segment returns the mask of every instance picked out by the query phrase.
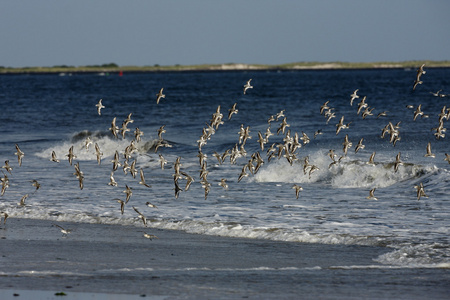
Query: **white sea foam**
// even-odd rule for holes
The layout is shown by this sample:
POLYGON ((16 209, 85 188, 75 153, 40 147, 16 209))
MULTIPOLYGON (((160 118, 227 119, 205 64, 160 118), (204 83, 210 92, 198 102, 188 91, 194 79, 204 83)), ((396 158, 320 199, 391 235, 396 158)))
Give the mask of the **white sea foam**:
POLYGON ((303 170, 304 162, 297 162, 291 166, 285 159, 276 160, 266 166, 257 173, 253 179, 257 182, 275 182, 298 183, 304 183, 325 182, 336 188, 381 188, 391 186, 397 183, 438 171, 436 166, 424 166, 413 164, 405 164, 399 167, 397 172, 394 171, 393 162, 379 162, 374 166, 366 164, 366 162, 358 160, 343 159, 339 164, 329 167, 331 160, 321 151, 317 151, 310 159, 309 164, 318 166, 320 168, 311 174, 303 170))
POLYGON ((448 258, 449 250, 447 246, 439 243, 435 243, 431 244, 405 245, 398 246, 396 250, 381 255, 374 260, 385 265, 396 266, 428 267, 445 268, 450 268, 450 261, 448 258))
MULTIPOLYGON (((97 143, 100 149, 103 154, 102 158, 112 157, 117 150, 119 154, 123 154, 126 147, 130 146, 131 140, 121 138, 117 139, 111 138, 107 136, 96 134, 89 135, 85 134, 81 139, 79 133, 75 135, 78 138, 73 138, 69 141, 62 141, 40 152, 36 153, 37 157, 50 159, 52 151, 54 150, 59 160, 65 160, 69 151, 69 148, 73 146, 75 157, 76 155, 76 160, 83 161, 94 161, 97 159, 94 145, 97 143), (87 149, 85 145, 85 139, 89 136, 92 142, 87 149)), ((139 143, 135 143, 137 150, 137 152, 142 154, 146 153, 153 148, 157 140, 152 139, 150 140, 142 140, 139 143)))

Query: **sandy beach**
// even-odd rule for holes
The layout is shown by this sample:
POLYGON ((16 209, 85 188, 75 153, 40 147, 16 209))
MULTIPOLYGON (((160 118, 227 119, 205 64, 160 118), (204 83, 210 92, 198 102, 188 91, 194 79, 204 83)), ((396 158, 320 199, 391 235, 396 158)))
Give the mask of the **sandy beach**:
POLYGON ((379 247, 307 244, 187 234, 180 231, 98 224, 66 223, 38 220, 10 218, 0 230, 0 295, 2 299, 25 299, 31 296, 46 299, 62 292, 69 297, 91 296, 97 299, 123 299, 120 297, 151 297, 155 299, 183 298, 187 299, 270 298, 292 299, 300 297, 310 299, 378 299, 403 299, 444 298, 448 296, 450 277, 448 269, 385 268, 372 260, 390 249, 379 247), (73 230, 66 238, 54 224, 73 230), (144 231, 159 237, 151 240, 144 237, 144 231))

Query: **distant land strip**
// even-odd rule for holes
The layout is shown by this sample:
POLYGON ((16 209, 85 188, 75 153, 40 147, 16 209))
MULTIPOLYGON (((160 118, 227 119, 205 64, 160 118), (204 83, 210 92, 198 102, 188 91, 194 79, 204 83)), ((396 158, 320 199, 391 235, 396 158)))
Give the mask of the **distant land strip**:
POLYGON ((260 71, 269 70, 315 70, 338 69, 362 69, 397 68, 417 68, 424 63, 429 68, 445 68, 450 67, 450 60, 441 61, 421 60, 415 61, 390 62, 300 62, 274 65, 256 64, 231 63, 221 64, 178 65, 162 66, 156 64, 152 66, 120 66, 114 63, 98 65, 76 66, 58 65, 50 67, 23 67, 17 68, 0 66, 0 74, 55 73, 105 73, 128 72, 136 72, 199 71, 228 71, 245 70, 260 71))

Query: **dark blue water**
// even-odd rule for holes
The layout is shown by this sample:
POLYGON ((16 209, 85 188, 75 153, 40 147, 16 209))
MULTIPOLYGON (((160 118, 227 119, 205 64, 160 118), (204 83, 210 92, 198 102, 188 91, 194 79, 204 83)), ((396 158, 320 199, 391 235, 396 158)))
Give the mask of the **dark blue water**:
POLYGON ((151 220, 154 227, 179 229, 197 233, 261 238, 299 242, 346 244, 386 245, 395 249, 388 255, 376 259, 388 265, 441 265, 449 263, 448 218, 450 214, 447 192, 450 180, 450 165, 444 159, 449 150, 448 137, 436 139, 431 129, 438 126, 438 115, 444 106, 450 107, 449 98, 434 97, 431 93, 443 89, 442 93, 450 92, 450 69, 428 69, 422 79, 424 83, 412 91, 416 70, 350 70, 223 72, 142 73, 104 76, 98 74, 48 75, 0 75, 0 161, 10 160, 13 170, 9 176, 10 184, 1 200, 0 209, 13 217, 66 220, 144 226, 131 206, 137 207, 151 220), (291 166, 283 156, 268 161, 266 150, 273 143, 283 143, 284 134, 276 135, 282 119, 271 123, 272 136, 262 152, 257 142, 259 130, 263 134, 269 125, 268 118, 283 110, 292 135, 305 133, 312 139, 296 152, 297 159, 291 166), (120 169, 114 172, 118 187, 108 186, 112 165, 111 161, 116 149, 121 155, 133 139, 133 132, 137 126, 145 133, 131 161, 136 160, 136 166, 143 169, 152 188, 146 188, 120 169), (199 177, 198 148, 197 141, 219 105, 224 122, 202 149, 207 158, 211 191, 206 197, 199 177), (227 161, 220 166, 212 154, 216 151, 221 154, 239 144, 239 128, 249 126, 251 138, 245 146, 247 156, 238 158, 236 165, 227 161), (182 191, 178 199, 174 196, 173 165, 177 157, 181 157, 182 169, 196 179, 189 191, 182 191), (258 173, 237 181, 242 168, 258 150, 265 161, 258 173), (85 187, 81 191, 66 156, 72 145, 85 177, 85 187), (114 116, 119 127, 130 112, 133 120, 125 139, 115 139, 108 129, 114 116), (347 133, 353 146, 339 165, 329 168, 328 150, 333 149, 338 156, 343 155, 342 144, 347 133), (400 122, 400 140, 394 147, 387 138, 380 138, 382 127, 400 122), (125 183, 134 189, 132 201, 122 215, 115 198, 124 198, 125 183), (87 137, 98 143, 104 154, 102 164, 98 166, 92 144, 89 150, 82 148, 87 137), (364 95, 374 114, 364 119, 356 113, 358 103, 364 95), (163 125, 167 132, 162 136, 172 147, 154 151, 158 128, 163 125), (327 101, 337 115, 327 125, 325 116, 319 114, 320 106, 327 101), (320 169, 310 175, 302 173, 305 159, 320 169), (18 167, 14 144, 18 144, 25 154, 22 167, 18 167), (336 125, 342 115, 350 126, 336 135, 336 125), (428 198, 417 199, 415 185, 423 183, 428 198), (427 118, 412 119, 414 111, 420 103, 427 118), (403 163, 396 173, 393 168, 394 157, 400 152, 403 163), (162 154, 169 162, 164 171, 159 167, 158 154, 162 154), (228 110, 236 102, 239 113, 228 120, 228 110), (39 180, 43 187, 35 192, 30 182, 33 178, 39 180), (294 183, 304 187, 298 200, 292 187, 294 183), (29 196, 25 208, 16 204, 26 192, 29 196), (243 95, 243 86, 251 77, 253 88, 243 95), (157 106, 155 95, 163 87, 165 96, 157 106), (360 97, 350 107, 350 96, 356 88, 360 97), (436 158, 424 157, 428 141, 436 158), (361 137, 366 147, 356 154, 354 149, 361 137), (95 105, 99 99, 103 99, 102 115, 98 116, 95 105), (223 177, 227 179, 230 188, 226 190, 217 185, 223 177), (366 164, 371 153, 376 152, 375 167, 366 164), (56 152, 61 163, 49 162, 52 150, 56 152), (145 206, 147 200, 160 207, 156 211, 145 206), (366 198, 373 187, 378 200, 366 198), (314 139, 312 134, 320 129, 323 134, 314 139), (388 111, 386 117, 376 117, 381 111, 388 111))

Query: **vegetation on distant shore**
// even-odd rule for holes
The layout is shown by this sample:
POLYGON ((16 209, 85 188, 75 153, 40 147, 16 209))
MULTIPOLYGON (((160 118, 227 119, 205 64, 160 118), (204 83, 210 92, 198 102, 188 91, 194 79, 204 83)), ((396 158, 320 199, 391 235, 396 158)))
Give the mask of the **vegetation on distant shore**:
POLYGON ((120 66, 114 63, 98 65, 78 66, 58 65, 50 67, 27 67, 17 68, 0 66, 0 74, 29 73, 89 73, 106 72, 110 73, 119 72, 153 72, 176 71, 208 71, 231 70, 293 70, 332 69, 362 69, 385 68, 416 68, 425 63, 427 67, 450 67, 450 61, 433 61, 425 60, 423 61, 384 62, 368 62, 364 63, 352 62, 300 62, 276 65, 250 64, 231 63, 223 64, 182 65, 162 66, 156 64, 152 66, 120 66))

